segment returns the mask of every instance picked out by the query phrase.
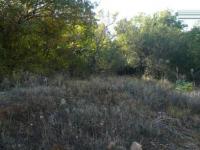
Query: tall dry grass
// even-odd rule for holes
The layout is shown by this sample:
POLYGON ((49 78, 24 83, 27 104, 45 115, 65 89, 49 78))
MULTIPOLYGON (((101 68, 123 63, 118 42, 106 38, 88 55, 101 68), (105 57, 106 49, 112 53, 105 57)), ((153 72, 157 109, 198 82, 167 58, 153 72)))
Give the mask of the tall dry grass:
POLYGON ((85 80, 72 80, 59 77, 59 80, 52 80, 44 84, 37 84, 35 83, 30 86, 21 84, 21 85, 0 93, 0 149, 5 150, 99 150, 107 149, 110 143, 114 143, 112 149, 129 149, 133 141, 140 142, 144 150, 173 150, 177 149, 184 150, 200 150, 200 104, 198 96, 188 96, 174 91, 168 83, 161 83, 154 81, 148 81, 140 80, 129 77, 95 77, 85 80))

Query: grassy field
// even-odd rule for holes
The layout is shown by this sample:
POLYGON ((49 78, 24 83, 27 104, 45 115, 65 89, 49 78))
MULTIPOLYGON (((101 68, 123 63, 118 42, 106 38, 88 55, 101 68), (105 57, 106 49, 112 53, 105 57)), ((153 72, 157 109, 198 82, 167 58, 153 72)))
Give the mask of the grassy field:
POLYGON ((93 77, 86 80, 80 80, 76 79, 70 80, 59 79, 43 84, 27 84, 7 89, 0 93, 0 150, 104 150, 108 149, 108 144, 113 143, 109 150, 129 150, 132 142, 136 141, 140 143, 144 150, 200 150, 200 99, 198 95, 193 94, 193 96, 185 94, 175 91, 173 87, 170 83, 154 81, 149 81, 141 80, 129 77, 93 77))

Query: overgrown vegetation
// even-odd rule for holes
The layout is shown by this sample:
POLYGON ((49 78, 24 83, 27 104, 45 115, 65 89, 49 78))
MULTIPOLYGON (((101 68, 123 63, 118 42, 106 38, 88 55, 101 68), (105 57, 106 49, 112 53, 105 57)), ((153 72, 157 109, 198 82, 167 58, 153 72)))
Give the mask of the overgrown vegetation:
POLYGON ((190 92, 194 89, 194 85, 190 82, 187 82, 183 80, 177 80, 176 83, 176 90, 182 91, 185 92, 190 92))
POLYGON ((94 13, 95 5, 88 0, 0 0, 0 149, 5 150, 112 150, 122 150, 129 149, 132 142, 136 141, 141 143, 144 150, 200 150, 200 105, 198 87, 200 83, 200 29, 198 25, 187 31, 185 29, 186 25, 179 21, 173 12, 166 10, 150 15, 140 14, 130 19, 122 19, 117 22, 117 15, 110 16, 101 11, 98 15, 94 13), (135 75, 132 77, 123 75, 135 75))
POLYGON ((110 16, 105 14, 104 12, 100 12, 98 15, 94 13, 94 4, 86 0, 58 0, 54 1, 48 0, 0 0, 0 72, 1 80, 6 77, 11 78, 16 74, 23 74, 28 71, 29 72, 46 76, 57 73, 64 73, 73 76, 83 77, 93 74, 98 74, 103 72, 107 74, 134 74, 140 76, 144 75, 159 79, 164 78, 171 81, 182 80, 188 80, 199 83, 199 69, 200 63, 199 59, 200 53, 199 48, 200 36, 199 38, 200 30, 198 25, 189 31, 184 30, 186 25, 182 24, 172 12, 168 11, 162 11, 150 16, 141 14, 129 20, 125 19, 116 22, 117 15, 110 16), (114 33, 109 30, 111 26, 114 26, 114 33), (99 22, 100 17, 105 21, 99 22))
POLYGON ((144 81, 128 77, 110 77, 94 78, 86 80, 66 80, 60 85, 58 79, 46 85, 39 84, 32 87, 22 87, 14 88, 0 94, 0 147, 4 150, 26 150, 28 149, 39 150, 101 150, 106 149, 110 142, 116 143, 112 149, 128 149, 133 141, 137 141, 142 144, 144 150, 161 150, 177 149, 184 150, 189 149, 198 150, 200 146, 200 117, 199 119, 200 108, 199 97, 190 97, 174 91, 171 84, 167 83, 160 83, 153 81, 144 81))

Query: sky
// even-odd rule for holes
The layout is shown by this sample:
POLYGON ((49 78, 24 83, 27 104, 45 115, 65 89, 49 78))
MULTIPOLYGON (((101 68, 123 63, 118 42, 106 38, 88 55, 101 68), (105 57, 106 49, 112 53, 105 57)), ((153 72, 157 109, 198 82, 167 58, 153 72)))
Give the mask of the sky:
MULTIPOLYGON (((118 17, 121 18, 130 18, 136 15, 141 12, 143 12, 147 14, 151 14, 156 12, 159 11, 168 9, 169 10, 176 12, 179 10, 199 10, 200 12, 200 0, 91 0, 92 2, 96 1, 99 5, 96 9, 96 10, 100 10, 102 9, 106 11, 109 11, 111 14, 117 12, 119 13, 118 17)), ((189 26, 192 26, 198 20, 186 20, 183 22, 189 24, 189 26)))

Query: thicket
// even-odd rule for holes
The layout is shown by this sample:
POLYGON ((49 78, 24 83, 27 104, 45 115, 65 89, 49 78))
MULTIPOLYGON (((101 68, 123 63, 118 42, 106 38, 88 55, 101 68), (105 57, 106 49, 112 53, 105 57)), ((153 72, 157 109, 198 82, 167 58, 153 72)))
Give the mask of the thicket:
POLYGON ((190 31, 185 30, 185 25, 177 19, 177 17, 169 11, 162 11, 150 16, 149 15, 141 14, 129 20, 123 19, 116 22, 116 15, 109 17, 102 14, 101 12, 99 16, 94 13, 94 4, 86 0, 5 0, 0 0, 0 76, 2 81, 5 78, 15 78, 27 72, 48 76, 59 72, 73 76, 87 76, 91 74, 97 74, 101 73, 112 74, 134 74, 140 76, 144 75, 159 79, 163 78, 168 79, 173 81, 178 80, 182 80, 199 81, 200 67, 200 30, 199 26, 193 27, 190 31), (104 23, 98 21, 100 15, 103 19, 108 18, 104 23), (114 26, 114 32, 109 31, 114 26))

